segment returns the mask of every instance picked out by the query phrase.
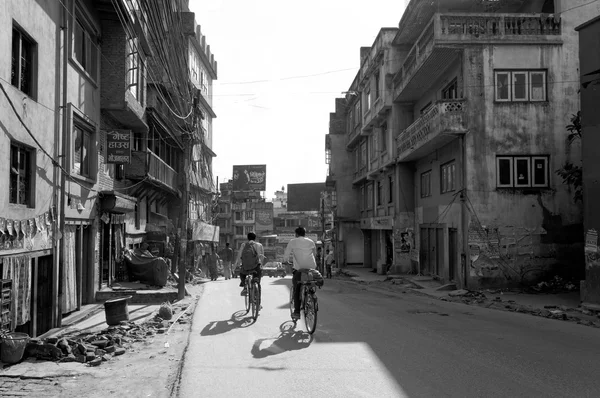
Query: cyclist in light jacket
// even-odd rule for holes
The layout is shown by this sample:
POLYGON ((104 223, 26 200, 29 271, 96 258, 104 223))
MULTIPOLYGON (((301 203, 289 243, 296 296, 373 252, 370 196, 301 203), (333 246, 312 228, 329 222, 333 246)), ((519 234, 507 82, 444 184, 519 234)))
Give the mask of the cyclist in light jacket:
POLYGON ((294 312, 292 316, 295 320, 300 319, 300 290, 298 287, 301 277, 300 269, 316 269, 316 263, 315 259, 316 253, 316 246, 313 240, 305 237, 306 231, 302 226, 295 229, 296 238, 291 239, 286 248, 284 254, 284 260, 288 262, 291 254, 293 258, 292 281, 292 287, 294 294, 294 312))

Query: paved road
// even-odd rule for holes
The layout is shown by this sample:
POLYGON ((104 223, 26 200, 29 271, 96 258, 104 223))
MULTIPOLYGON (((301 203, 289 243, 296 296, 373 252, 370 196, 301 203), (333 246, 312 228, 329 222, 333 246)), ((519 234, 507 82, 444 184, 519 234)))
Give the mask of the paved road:
POLYGON ((194 315, 190 344, 183 367, 179 397, 217 397, 234 396, 257 397, 600 397, 600 329, 527 315, 443 302, 408 293, 399 298, 371 292, 352 282, 327 280, 324 288, 318 292, 320 306, 318 328, 312 339, 304 330, 300 321, 295 330, 289 330, 288 287, 291 279, 263 279, 263 309, 257 322, 252 324, 243 312, 243 297, 239 296, 238 279, 208 283, 194 315))

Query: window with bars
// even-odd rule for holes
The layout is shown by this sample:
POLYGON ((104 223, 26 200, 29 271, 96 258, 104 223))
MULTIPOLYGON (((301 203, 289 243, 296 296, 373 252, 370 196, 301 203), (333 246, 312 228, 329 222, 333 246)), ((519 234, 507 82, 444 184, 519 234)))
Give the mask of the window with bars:
POLYGON ((11 84, 30 97, 35 98, 35 58, 37 46, 29 36, 22 30, 15 26, 12 31, 12 48, 11 71, 11 84))
POLYGON ((33 172, 35 165, 35 150, 15 142, 11 142, 10 163, 9 198, 11 204, 23 205, 29 207, 34 207, 34 176, 33 172))
POLYGON ((88 75, 92 79, 96 82, 98 71, 98 49, 95 44, 96 40, 96 35, 93 33, 94 31, 86 21, 82 13, 78 10, 75 17, 73 25, 73 41, 72 56, 81 67, 88 75))
POLYGON ((383 183, 380 179, 377 183, 376 188, 377 192, 376 197, 378 207, 379 206, 383 204, 383 183))
POLYGON ((392 203, 394 198, 394 179, 393 175, 390 174, 388 177, 388 203, 392 203))
POLYGON ((245 220, 252 220, 254 219, 253 215, 253 211, 249 210, 251 211, 245 211, 245 220))
POLYGON ((235 234, 238 235, 242 235, 244 234, 244 230, 243 226, 235 226, 235 234))

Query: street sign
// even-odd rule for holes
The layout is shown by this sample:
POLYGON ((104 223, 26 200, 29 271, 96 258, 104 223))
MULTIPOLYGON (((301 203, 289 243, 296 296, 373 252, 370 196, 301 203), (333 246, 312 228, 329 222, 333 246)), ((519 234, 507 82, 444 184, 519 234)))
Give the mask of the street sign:
POLYGON ((117 164, 129 164, 131 161, 131 130, 112 130, 107 132, 106 139, 106 155, 107 153, 106 163, 117 164))

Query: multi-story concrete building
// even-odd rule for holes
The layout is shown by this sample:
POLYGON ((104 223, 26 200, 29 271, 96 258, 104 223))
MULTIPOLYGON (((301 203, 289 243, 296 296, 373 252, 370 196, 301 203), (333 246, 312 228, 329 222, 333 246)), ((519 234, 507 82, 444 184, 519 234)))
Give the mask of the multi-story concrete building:
POLYGON ((0 155, 3 160, 0 164, 0 183, 4 188, 0 197, 0 278, 14 280, 12 304, 11 328, 34 335, 42 333, 57 325, 60 319, 59 276, 61 264, 59 260, 60 238, 58 211, 61 198, 58 182, 68 171, 60 169, 57 161, 64 152, 62 136, 65 123, 61 93, 62 84, 66 82, 64 70, 72 66, 62 51, 64 41, 69 37, 61 29, 68 16, 58 2, 45 6, 36 1, 9 0, 3 3, 0 15, 0 36, 6 38, 0 41, 0 84, 2 88, 0 95, 0 155), (17 287, 18 278, 26 282, 17 287))
POLYGON ((220 184, 220 192, 217 201, 217 214, 215 215, 216 221, 216 225, 219 226, 219 243, 220 247, 225 247, 225 243, 232 243, 233 241, 232 207, 232 182, 228 181, 220 184))
POLYGON ((581 284, 581 300, 585 305, 593 307, 597 310, 600 306, 600 257, 598 247, 598 231, 600 231, 600 213, 595 205, 600 195, 600 187, 598 183, 600 179, 600 162, 597 155, 600 142, 600 115, 597 110, 600 102, 600 39, 600 7, 588 15, 597 15, 577 28, 579 35, 579 51, 581 82, 581 97, 580 134, 583 158, 581 170, 573 169, 574 172, 582 172, 584 217, 585 234, 585 258, 586 262, 585 279, 581 284))
POLYGON ((375 212, 394 211, 392 232, 379 233, 379 244, 369 243, 369 235, 365 233, 365 263, 383 272, 383 243, 392 237, 393 263, 398 270, 419 272, 467 286, 497 285, 518 282, 550 272, 576 273, 581 270, 572 261, 581 245, 581 211, 573 202, 568 188, 554 171, 567 161, 581 158, 577 148, 567 146, 565 126, 579 105, 576 86, 578 62, 576 57, 577 43, 573 28, 593 6, 578 2, 553 1, 467 3, 459 1, 433 2, 414 0, 409 3, 391 42, 391 68, 382 80, 392 94, 387 123, 393 142, 389 164, 377 149, 383 133, 382 119, 374 118, 372 92, 378 80, 376 73, 371 75, 370 84, 360 86, 363 69, 369 70, 368 51, 363 49, 361 72, 350 93, 362 96, 361 105, 353 104, 360 114, 363 126, 359 131, 347 126, 349 141, 355 145, 353 134, 368 135, 367 142, 358 146, 357 177, 368 181, 364 187, 357 184, 356 191, 364 201, 361 219, 376 217, 375 212), (386 184, 393 207, 384 203, 386 184))
POLYGON ((60 325, 62 316, 80 309, 81 305, 95 301, 97 292, 119 278, 118 266, 123 248, 138 246, 148 232, 160 231, 164 236, 178 224, 181 216, 209 220, 212 201, 212 119, 215 115, 211 108, 212 79, 216 79, 216 62, 185 3, 181 19, 163 22, 181 35, 163 35, 165 26, 148 19, 149 2, 142 0, 100 0, 93 2, 72 0, 43 5, 33 1, 3 3, 4 37, 10 37, 3 52, 12 54, 5 64, 2 96, 8 105, 2 107, 3 141, 0 151, 7 151, 7 197, 0 201, 0 229, 3 238, 0 259, 2 276, 19 282, 14 291, 14 314, 19 314, 12 324, 34 336, 60 325), (196 81, 187 55, 199 58, 206 76, 196 81), (191 183, 190 207, 181 212, 182 191, 186 193, 183 172, 191 183), (186 98, 180 89, 196 85, 186 98), (34 302, 29 317, 22 306, 34 302), (165 57, 165 47, 174 55, 165 57), (177 60, 166 66, 164 59, 177 60), (156 40, 170 40, 167 46, 156 40), (194 148, 187 156, 183 149, 194 148))
POLYGON ((285 191, 285 187, 282 186, 282 189, 278 191, 275 191, 275 197, 272 199, 274 216, 275 217, 282 212, 285 212, 287 209, 287 192, 285 191))

